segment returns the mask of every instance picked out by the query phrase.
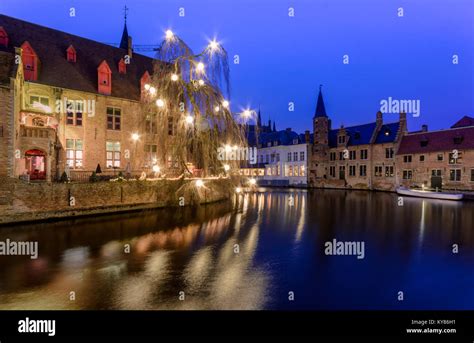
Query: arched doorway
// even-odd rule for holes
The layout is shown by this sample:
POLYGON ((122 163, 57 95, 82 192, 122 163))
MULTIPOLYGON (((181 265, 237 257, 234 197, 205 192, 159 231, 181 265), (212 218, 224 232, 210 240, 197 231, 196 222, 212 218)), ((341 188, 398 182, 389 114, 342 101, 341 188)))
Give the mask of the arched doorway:
POLYGON ((46 180, 46 154, 42 151, 37 149, 33 149, 25 152, 25 166, 26 170, 29 175, 30 180, 46 180))

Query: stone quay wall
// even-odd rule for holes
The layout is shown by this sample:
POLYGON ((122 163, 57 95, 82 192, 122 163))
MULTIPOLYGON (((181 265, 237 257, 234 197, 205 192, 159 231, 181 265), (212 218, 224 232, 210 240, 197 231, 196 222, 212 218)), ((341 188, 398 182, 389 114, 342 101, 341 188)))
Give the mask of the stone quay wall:
POLYGON ((46 220, 56 218, 64 218, 105 213, 122 212, 144 209, 167 207, 190 206, 215 202, 228 199, 232 196, 233 187, 231 179, 204 179, 203 187, 197 187, 196 180, 191 179, 132 181, 109 181, 89 183, 51 183, 47 182, 31 183, 14 179, 2 178, 0 182, 0 225, 29 221, 46 220))

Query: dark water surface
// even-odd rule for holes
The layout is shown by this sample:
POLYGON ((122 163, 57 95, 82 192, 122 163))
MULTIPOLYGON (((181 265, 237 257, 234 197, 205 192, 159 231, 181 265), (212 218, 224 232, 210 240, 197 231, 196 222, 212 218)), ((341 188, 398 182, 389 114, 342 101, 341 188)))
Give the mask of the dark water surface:
POLYGON ((358 191, 304 191, 269 190, 265 192, 240 195, 237 203, 221 203, 196 208, 158 210, 40 224, 0 228, 0 240, 39 241, 39 259, 33 260, 26 256, 0 256, 0 309, 474 309, 474 202, 455 202, 404 198, 404 206, 398 206, 396 194, 358 191), (365 257, 325 255, 325 241, 364 241, 365 257), (453 254, 453 244, 459 244, 459 253, 453 254), (397 300, 399 291, 403 292, 404 301, 397 300), (294 293, 294 301, 289 300, 289 291, 294 293), (71 302, 70 297, 72 290, 76 298, 71 302), (130 253, 123 252, 129 243, 130 253))

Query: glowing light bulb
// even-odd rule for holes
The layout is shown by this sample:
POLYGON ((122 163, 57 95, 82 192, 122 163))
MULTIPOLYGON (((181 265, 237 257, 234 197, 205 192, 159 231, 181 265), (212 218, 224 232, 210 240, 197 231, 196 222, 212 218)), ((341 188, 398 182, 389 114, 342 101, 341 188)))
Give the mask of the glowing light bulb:
POLYGON ((214 110, 216 111, 214 112, 219 112, 220 111, 220 107, 219 106, 215 106, 214 110))
POLYGON ((150 94, 155 95, 156 93, 156 88, 154 87, 150 87, 149 90, 150 94))
POLYGON ((200 86, 203 86, 205 84, 204 80, 200 79, 198 82, 200 86))
POLYGON ((132 136, 132 140, 137 141, 139 140, 139 134, 137 133, 133 133, 132 136))
POLYGON ((230 169, 230 166, 227 164, 224 165, 224 170, 227 171, 231 170, 230 169))
POLYGON ((199 72, 203 72, 205 67, 203 63, 201 62, 199 62, 196 67, 196 70, 199 72))
POLYGON ((250 180, 249 178, 249 183, 252 185, 256 185, 256 179, 252 178, 250 180))
POLYGON ((189 115, 187 115, 185 119, 185 120, 187 124, 191 124, 195 121, 194 120, 193 116, 189 115))
POLYGON ((150 89, 150 85, 149 84, 145 84, 144 86, 145 90, 149 91, 148 90, 150 89))
POLYGON ((240 193, 242 191, 241 187, 238 187, 235 189, 236 193, 240 193))
POLYGON ((157 101, 156 99, 156 105, 161 108, 162 106, 163 108, 165 104, 163 100, 162 99, 158 99, 157 101))
POLYGON ((225 99, 222 103, 223 107, 228 108, 229 106, 229 102, 226 100, 225 99))
POLYGON ((196 186, 199 187, 199 188, 204 186, 204 182, 200 179, 198 180, 196 180, 196 186))
POLYGON ((218 42, 215 39, 209 43, 209 45, 210 49, 214 51, 215 50, 217 50, 219 46, 218 42))
POLYGON ((179 78, 177 74, 172 74, 171 77, 172 82, 173 81, 177 81, 179 78))
POLYGON ((250 118, 251 116, 251 111, 247 109, 245 110, 244 110, 242 114, 244 118, 250 118))
POLYGON ((153 169, 153 172, 158 173, 160 172, 160 167, 158 165, 154 165, 152 169, 153 169))
POLYGON ((174 35, 174 34, 169 28, 165 33, 166 39, 169 40, 173 39, 174 35))

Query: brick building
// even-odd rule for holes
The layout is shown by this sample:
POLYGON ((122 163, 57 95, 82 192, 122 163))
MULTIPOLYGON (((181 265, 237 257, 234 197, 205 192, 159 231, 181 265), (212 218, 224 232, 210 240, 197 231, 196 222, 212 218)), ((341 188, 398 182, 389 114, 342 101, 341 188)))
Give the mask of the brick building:
POLYGON ((404 136, 396 157, 396 163, 398 167, 397 176, 397 183, 409 187, 436 187, 432 182, 432 177, 441 177, 442 188, 449 189, 474 190, 474 118, 465 116, 449 129, 429 132, 427 125, 420 131, 410 133, 404 136))
POLYGON ((342 126, 338 129, 332 129, 330 119, 326 113, 323 97, 320 89, 317 101, 316 110, 313 118, 314 140, 311 151, 312 155, 310 167, 309 182, 311 186, 325 188, 347 188, 393 190, 395 186, 396 174, 395 155, 402 138, 407 129, 406 114, 401 112, 398 122, 384 123, 382 112, 377 112, 375 122, 349 127, 342 126))
POLYGON ((142 114, 140 100, 144 96, 145 86, 153 73, 154 59, 132 52, 132 39, 128 35, 126 22, 119 48, 6 16, 0 15, 0 176, 18 177, 27 176, 31 179, 52 180, 62 173, 67 165, 74 173, 88 175, 100 164, 103 171, 132 170, 150 169, 157 154, 156 123, 151 115, 147 117, 142 114))

